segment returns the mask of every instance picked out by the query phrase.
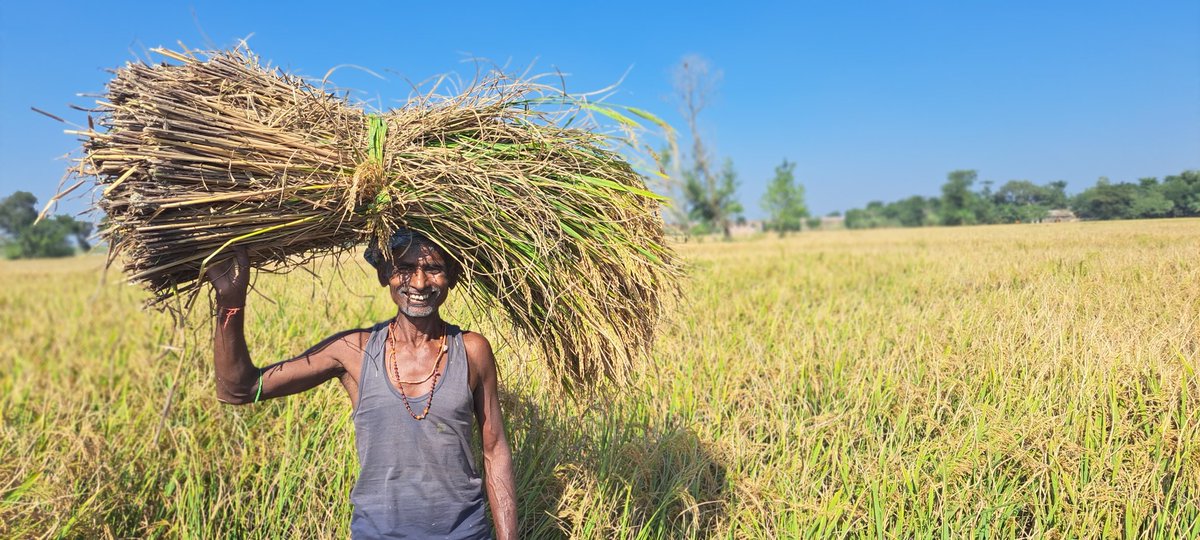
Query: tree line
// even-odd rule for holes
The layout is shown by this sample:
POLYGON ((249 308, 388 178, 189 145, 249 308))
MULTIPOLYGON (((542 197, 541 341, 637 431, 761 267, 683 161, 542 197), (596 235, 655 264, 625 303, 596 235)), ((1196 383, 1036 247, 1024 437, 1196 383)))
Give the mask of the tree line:
MULTIPOLYGON (((843 224, 850 229, 1038 222, 1047 218, 1053 209, 1070 209, 1078 218, 1100 220, 1161 218, 1170 217, 1200 217, 1200 171, 1188 170, 1161 179, 1146 176, 1135 182, 1114 183, 1103 177, 1093 186, 1071 197, 1066 194, 1067 181, 1054 181, 1039 185, 1027 180, 1010 180, 993 190, 993 182, 984 181, 974 190, 979 175, 973 170, 950 171, 938 197, 913 196, 894 202, 871 201, 863 208, 847 210, 843 224)), ((61 214, 37 222, 36 197, 29 192, 19 191, 0 201, 0 246, 6 258, 60 257, 91 249, 88 239, 94 225, 61 214)), ((736 198, 737 177, 730 160, 714 175, 705 159, 693 160, 683 174, 681 206, 675 206, 674 222, 686 234, 722 233, 729 238, 731 226, 743 210, 736 198)), ((801 184, 795 179, 795 163, 783 159, 760 202, 767 215, 764 229, 782 234, 819 226, 820 218, 810 218, 801 184)), ((694 155, 708 156, 697 132, 694 155)), ((666 151, 660 159, 671 159, 666 151)))
MULTIPOLYGON (((863 208, 847 210, 843 218, 847 228, 904 227, 1038 222, 1047 218, 1052 210, 1067 209, 1080 219, 1105 220, 1200 216, 1200 171, 1189 170, 1163 178, 1143 178, 1134 183, 1114 183, 1103 177, 1093 186, 1071 197, 1066 194, 1066 181, 1054 181, 1039 185, 1027 180, 1011 180, 993 189, 994 181, 979 182, 976 170, 958 170, 950 172, 939 196, 913 196, 893 202, 872 201, 863 208)), ((732 224, 740 219, 743 208, 735 193, 739 183, 732 161, 726 158, 719 169, 713 166, 716 160, 703 139, 698 121, 722 75, 702 57, 687 56, 675 67, 673 84, 676 100, 686 121, 693 145, 689 154, 670 147, 659 154, 659 167, 681 179, 677 184, 658 185, 676 201, 665 216, 678 232, 688 236, 721 233, 728 239, 732 224)), ((795 164, 785 160, 777 167, 760 202, 765 214, 764 229, 781 234, 819 226, 822 219, 811 217, 804 199, 804 188, 795 178, 795 164)))
POLYGON ((993 182, 984 181, 976 191, 977 172, 973 170, 957 170, 948 174, 940 197, 924 197, 917 195, 889 203, 874 201, 861 208, 848 210, 844 216, 846 228, 903 227, 1039 222, 1047 218, 1052 210, 1067 209, 1080 219, 1103 220, 1200 216, 1200 171, 1188 170, 1161 180, 1152 177, 1142 178, 1136 183, 1123 182, 1115 183, 1103 177, 1096 184, 1073 196, 1066 195, 1067 182, 1059 180, 1040 185, 1026 180, 1011 180, 993 190, 993 182))
POLYGON ((7 259, 27 258, 60 257, 74 255, 77 246, 81 251, 88 251, 91 247, 88 238, 94 226, 89 222, 77 220, 70 216, 61 214, 38 221, 37 200, 33 193, 18 191, 0 201, 0 247, 7 259))

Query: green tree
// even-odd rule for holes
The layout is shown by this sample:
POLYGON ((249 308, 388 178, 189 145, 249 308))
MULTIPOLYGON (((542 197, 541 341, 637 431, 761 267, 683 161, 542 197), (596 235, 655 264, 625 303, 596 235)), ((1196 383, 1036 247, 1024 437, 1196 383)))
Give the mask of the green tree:
POLYGON ((986 180, 982 182, 983 188, 976 196, 972 197, 972 212, 974 215, 974 223, 985 224, 993 224, 1002 222, 1002 218, 1000 214, 1000 210, 993 199, 992 186, 994 182, 990 180, 986 180))
POLYGON ((936 214, 930 201, 919 195, 915 195, 887 205, 884 209, 884 215, 888 218, 897 222, 903 227, 917 227, 936 223, 936 214))
POLYGON ((1024 223, 1035 222, 1045 218, 1050 209, 1049 204, 1051 197, 1051 191, 1026 180, 1010 180, 1001 186, 992 196, 998 215, 998 222, 1007 223, 1024 223))
POLYGON ((1128 219, 1134 217, 1134 202, 1137 197, 1138 186, 1126 183, 1113 184, 1106 178, 1102 177, 1095 186, 1091 187, 1076 195, 1072 204, 1072 208, 1079 217, 1087 219, 1109 220, 1120 219, 1128 219))
POLYGON ((73 239, 83 251, 91 248, 86 239, 92 229, 92 224, 78 220, 66 215, 58 215, 37 222, 36 199, 31 193, 19 191, 0 201, 0 229, 5 237, 4 248, 5 256, 11 259, 20 258, 59 257, 72 255, 75 250, 69 239, 73 239))
POLYGON ((887 208, 882 201, 870 201, 864 209, 853 209, 846 212, 845 217, 845 228, 854 229, 889 227, 893 227, 901 225, 897 220, 890 218, 886 215, 887 208))
POLYGON ((1190 169, 1179 174, 1165 177, 1160 187, 1162 195, 1173 203, 1171 215, 1177 217, 1200 216, 1200 171, 1190 169))
POLYGON ((35 222, 38 213, 35 208, 37 200, 33 194, 25 191, 17 191, 0 202, 0 230, 10 237, 14 237, 35 222))
POLYGON ((1044 198, 1044 189, 1027 180, 1011 180, 1002 185, 992 196, 997 203, 1008 206, 1017 206, 1041 204, 1044 198))
POLYGON ((1156 218, 1169 216, 1174 208, 1174 202, 1166 197, 1157 179, 1153 177, 1140 178, 1135 197, 1131 206, 1131 218, 1156 218))
POLYGON ((871 225, 871 218, 868 212, 864 209, 851 209, 846 211, 844 222, 845 227, 849 229, 854 229, 869 228, 871 225))
POLYGON ((731 160, 727 158, 717 178, 710 177, 706 179, 695 171, 684 171, 684 194, 688 205, 690 218, 701 226, 700 231, 705 232, 721 231, 726 239, 731 238, 731 226, 734 218, 744 210, 736 198, 737 176, 731 160))
POLYGON ((1069 205, 1069 201, 1066 192, 1067 181, 1059 180, 1050 182, 1043 187, 1044 204, 1051 209, 1066 209, 1069 205))
POLYGON ((977 195, 971 191, 971 187, 978 177, 975 170, 955 170, 948 174, 947 181, 942 187, 941 216, 943 225, 964 225, 976 223, 976 203, 977 195))
POLYGON ((785 158, 780 166, 776 166, 774 178, 770 182, 761 202, 769 217, 767 227, 783 236, 788 232, 801 230, 805 219, 809 214, 804 198, 804 189, 802 185, 796 182, 794 173, 795 163, 789 163, 785 158))

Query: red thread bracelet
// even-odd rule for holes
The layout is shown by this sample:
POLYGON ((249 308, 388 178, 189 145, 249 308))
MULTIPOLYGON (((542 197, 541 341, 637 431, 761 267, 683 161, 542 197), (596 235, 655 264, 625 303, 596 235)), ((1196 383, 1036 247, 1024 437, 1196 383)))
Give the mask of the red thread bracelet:
POLYGON ((242 311, 242 307, 234 307, 232 308, 224 308, 225 315, 225 319, 222 325, 222 329, 226 329, 230 320, 232 316, 242 311))

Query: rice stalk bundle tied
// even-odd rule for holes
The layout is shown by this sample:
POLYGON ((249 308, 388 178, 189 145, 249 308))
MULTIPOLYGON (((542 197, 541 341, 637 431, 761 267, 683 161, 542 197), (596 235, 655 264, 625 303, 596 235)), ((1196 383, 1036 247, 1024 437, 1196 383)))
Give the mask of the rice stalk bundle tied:
POLYGON ((374 116, 308 81, 262 66, 257 57, 242 49, 200 54, 155 50, 175 63, 131 63, 115 71, 93 127, 79 132, 84 152, 73 173, 95 180, 96 206, 106 217, 100 232, 114 257, 122 254, 127 277, 152 291, 151 306, 191 305, 201 289, 203 270, 241 245, 258 269, 283 273, 321 255, 337 255, 370 241, 382 246, 399 226, 420 231, 440 245, 463 266, 462 284, 473 302, 498 308, 525 339, 533 339, 566 389, 602 379, 622 380, 632 361, 649 351, 662 302, 675 293, 681 272, 672 250, 665 244, 658 198, 617 149, 629 139, 566 125, 597 111, 628 126, 636 124, 626 112, 657 122, 637 109, 619 110, 565 97, 547 86, 494 74, 483 78, 455 96, 420 95, 396 110, 374 116))

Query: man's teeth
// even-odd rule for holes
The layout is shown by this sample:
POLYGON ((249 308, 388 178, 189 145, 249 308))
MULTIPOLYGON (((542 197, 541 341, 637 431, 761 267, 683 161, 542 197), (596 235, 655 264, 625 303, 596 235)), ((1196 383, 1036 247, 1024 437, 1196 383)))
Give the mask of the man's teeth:
POLYGON ((413 300, 422 301, 428 299, 429 295, 421 295, 409 293, 408 297, 413 300))

